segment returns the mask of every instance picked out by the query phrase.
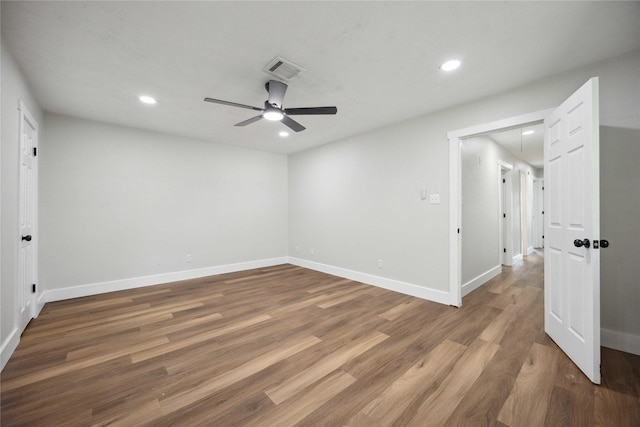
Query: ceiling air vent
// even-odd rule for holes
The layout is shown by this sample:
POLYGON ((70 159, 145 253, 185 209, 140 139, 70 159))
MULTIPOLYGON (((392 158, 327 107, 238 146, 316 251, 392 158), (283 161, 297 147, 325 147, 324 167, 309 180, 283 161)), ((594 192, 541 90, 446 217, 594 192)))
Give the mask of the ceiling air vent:
POLYGON ((280 57, 276 57, 266 65, 262 70, 280 79, 287 81, 291 80, 299 76, 305 69, 295 64, 280 57))

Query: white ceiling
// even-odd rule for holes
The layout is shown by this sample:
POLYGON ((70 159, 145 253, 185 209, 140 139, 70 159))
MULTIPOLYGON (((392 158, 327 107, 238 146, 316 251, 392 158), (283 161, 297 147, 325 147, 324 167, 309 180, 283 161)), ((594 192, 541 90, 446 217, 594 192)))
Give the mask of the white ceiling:
POLYGON ((2 36, 46 111, 59 113, 280 153, 290 153, 496 93, 554 74, 640 48, 640 2, 399 2, 395 1, 353 2, 262 1, 208 2, 52 2, 2 2, 2 36), (242 128, 232 125, 256 115, 252 111, 202 102, 205 96, 261 107, 266 97, 263 84, 271 77, 261 70, 274 56, 282 56, 308 70, 290 83, 284 107, 337 105, 337 116, 296 116, 308 130, 282 139, 277 134, 285 125, 263 121, 242 128), (438 67, 444 60, 455 57, 464 61, 461 69, 446 75, 438 67), (140 104, 137 95, 148 94, 158 98, 158 104, 151 107, 140 104))
POLYGON ((540 124, 527 126, 489 134, 487 136, 494 140, 494 141, 508 150, 514 155, 524 161, 537 168, 543 168, 544 164, 543 146, 544 132, 544 124, 540 124), (523 132, 533 131, 533 134, 523 135, 523 132))

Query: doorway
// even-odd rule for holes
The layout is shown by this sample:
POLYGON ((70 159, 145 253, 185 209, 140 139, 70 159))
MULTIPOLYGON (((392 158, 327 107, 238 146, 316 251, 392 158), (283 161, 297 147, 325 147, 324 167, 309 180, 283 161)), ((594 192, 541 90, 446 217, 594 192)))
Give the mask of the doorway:
POLYGON ((450 228, 450 305, 460 306, 462 302, 460 288, 460 240, 461 182, 460 143, 462 139, 494 130, 519 127, 538 122, 544 123, 544 168, 548 174, 544 203, 548 211, 544 225, 548 248, 544 252, 546 268, 544 269, 545 331, 593 383, 600 383, 600 267, 599 240, 600 226, 599 203, 599 78, 593 77, 555 108, 447 133, 450 144, 450 217, 453 224, 450 228))
POLYGON ((536 178, 533 182, 532 226, 532 241, 534 249, 540 249, 544 248, 544 199, 543 195, 544 189, 544 179, 540 178, 536 178))
POLYGON ((520 250, 523 257, 528 255, 529 240, 528 226, 529 226, 528 215, 528 206, 527 199, 528 195, 527 188, 527 175, 521 170, 519 174, 520 180, 520 193, 519 191, 520 199, 520 250))
POLYGON ((19 106, 19 167, 18 186, 19 226, 18 261, 18 270, 16 299, 18 315, 18 327, 21 334, 27 325, 37 314, 37 300, 36 295, 38 264, 38 163, 37 158, 38 136, 38 124, 21 100, 19 106))
POLYGON ((512 199, 513 195, 512 188, 512 175, 513 165, 505 162, 498 161, 499 174, 499 178, 498 182, 499 192, 498 198, 499 202, 499 207, 498 212, 500 228, 499 235, 501 245, 499 249, 501 264, 505 266, 513 266, 513 239, 512 235, 513 231, 512 222, 512 199))
MULTIPOLYGON (((536 112, 475 126, 447 133, 450 144, 450 217, 454 222, 450 228, 450 305, 461 307, 462 301, 462 294, 461 283, 462 273, 461 269, 462 253, 461 237, 462 211, 461 197, 462 193, 462 167, 461 163, 462 153, 462 141, 480 135, 521 128, 542 123, 546 117, 553 110, 542 110, 536 112)), ((516 246, 515 241, 513 247, 520 249, 522 245, 520 238, 516 246)), ((520 203, 512 204, 519 207, 520 203)))
POLYGON ((461 165, 462 190, 461 197, 462 220, 461 233, 461 280, 463 297, 500 274, 503 266, 511 266, 530 253, 531 204, 529 199, 532 177, 541 172, 533 164, 543 167, 543 138, 544 128, 540 125, 478 135, 462 140, 461 165), (523 134, 527 135, 525 144, 523 134))

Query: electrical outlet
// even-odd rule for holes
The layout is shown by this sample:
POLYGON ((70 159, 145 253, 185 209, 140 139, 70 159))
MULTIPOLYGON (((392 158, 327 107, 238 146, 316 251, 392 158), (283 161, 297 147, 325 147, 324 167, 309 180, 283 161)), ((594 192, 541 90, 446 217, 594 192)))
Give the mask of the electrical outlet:
POLYGON ((310 255, 313 255, 311 256, 315 255, 315 251, 314 248, 310 248, 310 255))
POLYGON ((377 261, 377 265, 379 269, 382 269, 383 267, 383 261, 384 260, 380 259, 377 261))
POLYGON ((429 196, 430 202, 430 204, 439 204, 440 202, 440 195, 438 194, 432 194, 429 196))
POLYGON ((191 263, 192 259, 192 258, 190 254, 187 254, 186 257, 186 263, 191 263))
POLYGON ((298 253, 299 255, 300 251, 300 246, 296 246, 295 249, 296 253, 298 253))

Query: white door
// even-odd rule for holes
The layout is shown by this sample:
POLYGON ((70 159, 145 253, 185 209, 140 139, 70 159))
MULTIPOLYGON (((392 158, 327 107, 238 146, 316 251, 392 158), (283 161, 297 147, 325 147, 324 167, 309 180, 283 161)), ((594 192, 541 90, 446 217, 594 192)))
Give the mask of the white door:
POLYGON ((528 209, 527 200, 528 196, 527 187, 526 176, 524 172, 520 170, 520 231, 521 237, 520 239, 521 253, 523 257, 528 255, 528 243, 529 245, 528 226, 527 213, 528 209))
POLYGON ((534 248, 544 248, 543 235, 543 214, 544 210, 543 195, 544 181, 540 179, 535 179, 533 185, 533 208, 532 220, 533 236, 532 236, 534 248))
POLYGON ((598 245, 599 233, 599 130, 598 78, 592 78, 545 119, 545 142, 544 159, 545 181, 544 201, 545 211, 545 261, 545 331, 586 375, 594 383, 600 384, 600 261, 598 245))
POLYGON ((499 211, 500 219, 501 245, 500 249, 502 264, 508 266, 513 266, 512 223, 512 181, 511 177, 513 170, 513 165, 499 161, 499 198, 501 205, 501 210, 499 211))
POLYGON ((35 315, 35 308, 36 302, 34 289, 37 273, 36 228, 37 208, 37 165, 36 154, 38 135, 38 125, 23 104, 20 102, 20 123, 19 192, 19 217, 20 229, 19 240, 17 298, 20 331, 24 330, 28 323, 35 315))
POLYGON ((509 266, 511 265, 507 257, 507 228, 508 226, 506 210, 507 204, 507 199, 506 194, 507 190, 506 181, 506 174, 507 172, 503 170, 500 177, 500 212, 501 248, 501 254, 502 264, 509 266))

